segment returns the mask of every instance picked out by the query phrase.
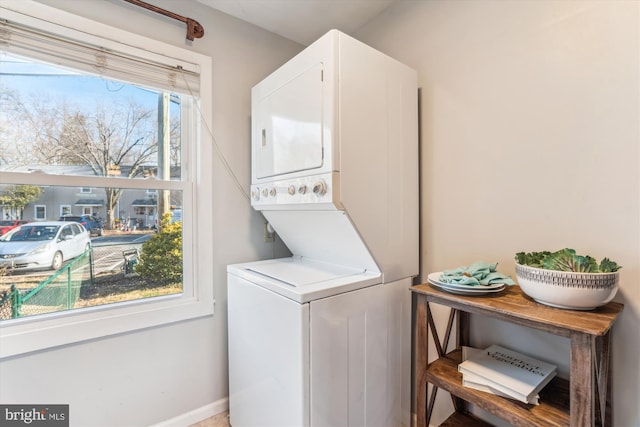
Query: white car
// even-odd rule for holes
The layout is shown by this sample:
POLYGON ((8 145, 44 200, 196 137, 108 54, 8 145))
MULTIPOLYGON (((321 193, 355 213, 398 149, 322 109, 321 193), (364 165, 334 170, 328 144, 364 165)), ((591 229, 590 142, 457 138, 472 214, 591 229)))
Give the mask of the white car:
POLYGON ((12 230, 0 238, 0 266, 18 270, 37 269, 50 269, 58 270, 64 262, 74 258, 89 250, 91 245, 90 234, 81 224, 73 222, 53 221, 51 222, 35 222, 26 224, 12 230))

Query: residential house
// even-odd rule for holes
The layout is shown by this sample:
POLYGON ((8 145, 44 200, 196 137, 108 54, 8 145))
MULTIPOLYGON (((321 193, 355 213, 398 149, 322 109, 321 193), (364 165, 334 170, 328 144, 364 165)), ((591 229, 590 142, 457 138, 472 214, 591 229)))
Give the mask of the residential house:
MULTIPOLYGON (((63 215, 77 215, 86 214, 95 216, 104 221, 108 218, 105 189, 93 187, 79 187, 45 186, 40 198, 26 205, 21 213, 16 213, 12 207, 0 205, 1 218, 14 217, 21 214, 21 219, 32 221, 49 221, 54 220, 63 215)), ((116 205, 113 227, 125 227, 129 229, 150 229, 157 226, 158 216, 158 190, 154 188, 149 188, 144 190, 134 189, 124 189, 116 205)), ((3 170, 26 171, 38 173, 48 173, 64 175, 93 176, 93 170, 88 166, 46 165, 32 165, 27 167, 11 168, 3 168, 3 170)), ((177 192, 170 192, 170 209, 180 208, 182 204, 181 194, 177 192)), ((172 168, 172 176, 177 176, 180 172, 179 168, 172 168)), ((156 167, 147 167, 148 172, 153 174, 156 167)), ((122 166, 122 172, 126 174, 129 168, 122 166)), ((149 185, 153 187, 151 180, 149 185)))

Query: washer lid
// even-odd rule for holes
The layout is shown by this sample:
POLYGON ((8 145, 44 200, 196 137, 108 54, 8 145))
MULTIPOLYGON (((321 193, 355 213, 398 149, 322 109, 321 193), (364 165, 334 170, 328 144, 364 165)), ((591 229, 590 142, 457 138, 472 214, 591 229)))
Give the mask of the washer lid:
POLYGON ((381 283, 381 273, 354 268, 294 256, 292 257, 230 265, 226 267, 229 273, 243 278, 255 284, 273 291, 298 302, 303 303, 381 283))
POLYGON ((251 265, 247 269, 283 282, 296 287, 304 286, 336 279, 365 273, 365 270, 341 266, 315 261, 293 262, 294 257, 278 262, 251 265))

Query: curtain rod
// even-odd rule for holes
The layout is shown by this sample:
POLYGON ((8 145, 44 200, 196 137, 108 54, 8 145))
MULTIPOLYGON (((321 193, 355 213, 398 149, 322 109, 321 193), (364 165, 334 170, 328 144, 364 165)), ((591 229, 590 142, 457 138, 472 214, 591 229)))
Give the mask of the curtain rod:
POLYGON ((123 0, 135 5, 152 11, 166 16, 179 21, 186 23, 187 27, 187 33, 186 38, 192 42, 195 38, 199 38, 203 37, 204 33, 204 28, 196 20, 182 16, 158 7, 145 2, 140 0, 123 0))

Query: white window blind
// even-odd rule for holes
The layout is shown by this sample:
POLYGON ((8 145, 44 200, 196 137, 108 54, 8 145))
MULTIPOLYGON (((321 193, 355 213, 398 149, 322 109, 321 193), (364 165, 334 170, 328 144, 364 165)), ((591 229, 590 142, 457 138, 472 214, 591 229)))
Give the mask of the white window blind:
POLYGON ((200 77, 197 65, 156 54, 154 60, 149 59, 149 52, 145 52, 144 58, 111 50, 109 46, 90 43, 94 37, 87 34, 80 34, 81 38, 72 40, 21 24, 3 20, 0 24, 0 50, 19 56, 23 56, 75 70, 79 70, 95 75, 104 76, 125 82, 193 96, 198 96, 200 89, 200 77), (82 43, 76 40, 87 40, 82 43))

